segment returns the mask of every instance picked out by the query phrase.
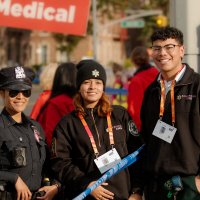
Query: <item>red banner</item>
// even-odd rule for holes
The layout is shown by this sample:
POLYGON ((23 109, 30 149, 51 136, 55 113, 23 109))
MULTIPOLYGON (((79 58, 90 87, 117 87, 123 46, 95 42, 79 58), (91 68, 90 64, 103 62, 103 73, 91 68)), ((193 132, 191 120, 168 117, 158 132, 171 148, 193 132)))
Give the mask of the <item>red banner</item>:
POLYGON ((12 27, 26 29, 46 31, 62 33, 66 34, 79 35, 85 35, 86 33, 89 14, 90 6, 90 0, 29 0, 0 0, 0 26, 12 27))

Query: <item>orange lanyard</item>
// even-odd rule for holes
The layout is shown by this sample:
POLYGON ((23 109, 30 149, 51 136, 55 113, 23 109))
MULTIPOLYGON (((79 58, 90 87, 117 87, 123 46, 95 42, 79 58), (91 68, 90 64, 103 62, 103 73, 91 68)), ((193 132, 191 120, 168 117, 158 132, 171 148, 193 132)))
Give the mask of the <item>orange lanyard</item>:
MULTIPOLYGON (((90 129, 82 114, 78 114, 78 116, 82 123, 90 139, 90 141, 92 145, 92 147, 96 156, 100 155, 99 154, 98 151, 94 138, 90 129)), ((114 144, 114 139, 113 135, 112 126, 110 115, 110 113, 108 113, 107 116, 107 120, 108 128, 110 143, 113 147, 114 144)))
MULTIPOLYGON (((171 87, 170 87, 171 103, 172 120, 173 127, 175 123, 175 105, 174 96, 174 92, 175 80, 172 80, 171 87)), ((159 114, 161 119, 162 119, 164 111, 165 97, 165 86, 164 81, 161 77, 160 84, 161 82, 161 94, 160 109, 160 114, 159 114)))
MULTIPOLYGON (((175 83, 175 79, 173 80, 172 80, 170 89, 171 103, 172 120, 172 124, 174 127, 175 121, 175 107, 174 92, 175 83)), ((165 97, 165 86, 164 81, 162 77, 162 75, 160 80, 161 86, 161 94, 160 109, 160 119, 162 119, 164 111, 165 97)), ((176 77, 179 74, 184 67, 183 65, 180 70, 177 72, 176 77)))
POLYGON ((110 113, 107 113, 107 119, 108 129, 109 135, 110 145, 113 146, 114 146, 114 141, 113 132, 111 120, 110 113))

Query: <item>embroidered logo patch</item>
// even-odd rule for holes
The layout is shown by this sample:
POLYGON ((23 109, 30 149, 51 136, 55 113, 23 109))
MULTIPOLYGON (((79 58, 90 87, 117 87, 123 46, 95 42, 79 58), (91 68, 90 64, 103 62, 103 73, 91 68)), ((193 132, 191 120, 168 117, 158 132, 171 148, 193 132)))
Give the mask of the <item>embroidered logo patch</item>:
POLYGON ((16 79, 25 78, 26 76, 23 68, 19 66, 18 65, 15 69, 15 71, 16 79))
POLYGON ((128 122, 128 127, 129 133, 133 135, 134 136, 139 136, 139 133, 137 128, 134 122, 132 120, 128 122))
POLYGON ((99 76, 99 71, 97 71, 96 69, 92 71, 92 76, 97 77, 99 76))
POLYGON ((186 100, 193 100, 191 99, 196 98, 196 95, 178 95, 177 98, 177 100, 185 99, 186 100))
MULTIPOLYGON (((123 130, 122 125, 118 124, 120 125, 116 125, 112 127, 112 129, 118 131, 118 130, 122 130, 122 128, 123 130)), ((108 128, 107 127, 106 132, 109 132, 108 128)))

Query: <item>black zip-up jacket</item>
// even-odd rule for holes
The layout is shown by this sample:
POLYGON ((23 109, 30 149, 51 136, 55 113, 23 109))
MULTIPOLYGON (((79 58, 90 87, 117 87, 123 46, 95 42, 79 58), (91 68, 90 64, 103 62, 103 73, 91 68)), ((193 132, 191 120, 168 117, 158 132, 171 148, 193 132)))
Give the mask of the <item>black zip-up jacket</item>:
MULTIPOLYGON (((55 174, 58 174, 58 178, 66 188, 65 191, 65 197, 71 199, 75 197, 85 190, 90 182, 95 181, 102 176, 94 162, 95 156, 90 140, 84 127, 74 111, 62 119, 57 126, 54 132, 52 151, 54 156, 52 159, 52 167, 55 174)), ((113 106, 113 110, 111 116, 115 145, 114 145, 121 158, 122 158, 131 153, 141 144, 136 127, 126 110, 120 106, 113 106)), ((104 154, 111 149, 108 132, 106 131, 108 127, 106 117, 98 117, 96 109, 88 109, 86 112, 85 119, 93 135, 100 155, 104 154)), ((129 169, 124 170, 107 181, 109 184, 106 188, 115 194, 115 199, 124 200, 128 198, 132 190, 132 185, 131 187, 129 169)), ((86 199, 93 199, 90 195, 86 199)))
MULTIPOLYGON (((161 90, 159 81, 156 79, 148 88, 145 93, 141 113, 142 127, 141 132, 146 144, 146 157, 144 157, 144 168, 146 172, 146 178, 159 177, 170 177, 176 175, 185 176, 196 175, 199 173, 200 161, 200 94, 200 75, 196 73, 186 64, 186 70, 180 81, 176 82, 174 90, 175 108, 175 126, 177 130, 171 144, 168 143, 158 138, 152 134, 159 117, 160 106, 161 90)), ((171 107, 170 92, 168 92, 165 102, 164 113, 162 120, 168 124, 172 125, 172 118, 171 107)), ((144 175, 144 171, 140 173, 144 175)))

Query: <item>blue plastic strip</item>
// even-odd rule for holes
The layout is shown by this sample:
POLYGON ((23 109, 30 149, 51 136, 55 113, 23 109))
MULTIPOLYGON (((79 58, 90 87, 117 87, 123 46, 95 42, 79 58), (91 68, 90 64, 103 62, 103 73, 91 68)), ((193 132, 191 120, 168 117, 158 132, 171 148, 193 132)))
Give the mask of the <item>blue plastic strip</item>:
POLYGON ((128 90, 123 88, 120 89, 116 88, 111 88, 107 87, 106 86, 105 91, 108 95, 127 95, 128 94, 128 90))
POLYGON ((72 200, 82 200, 88 196, 91 192, 104 182, 113 176, 129 166, 135 162, 139 159, 139 154, 144 147, 144 145, 142 145, 139 149, 132 153, 127 156, 123 159, 117 164, 112 168, 109 170, 100 178, 90 187, 88 188, 72 200))

